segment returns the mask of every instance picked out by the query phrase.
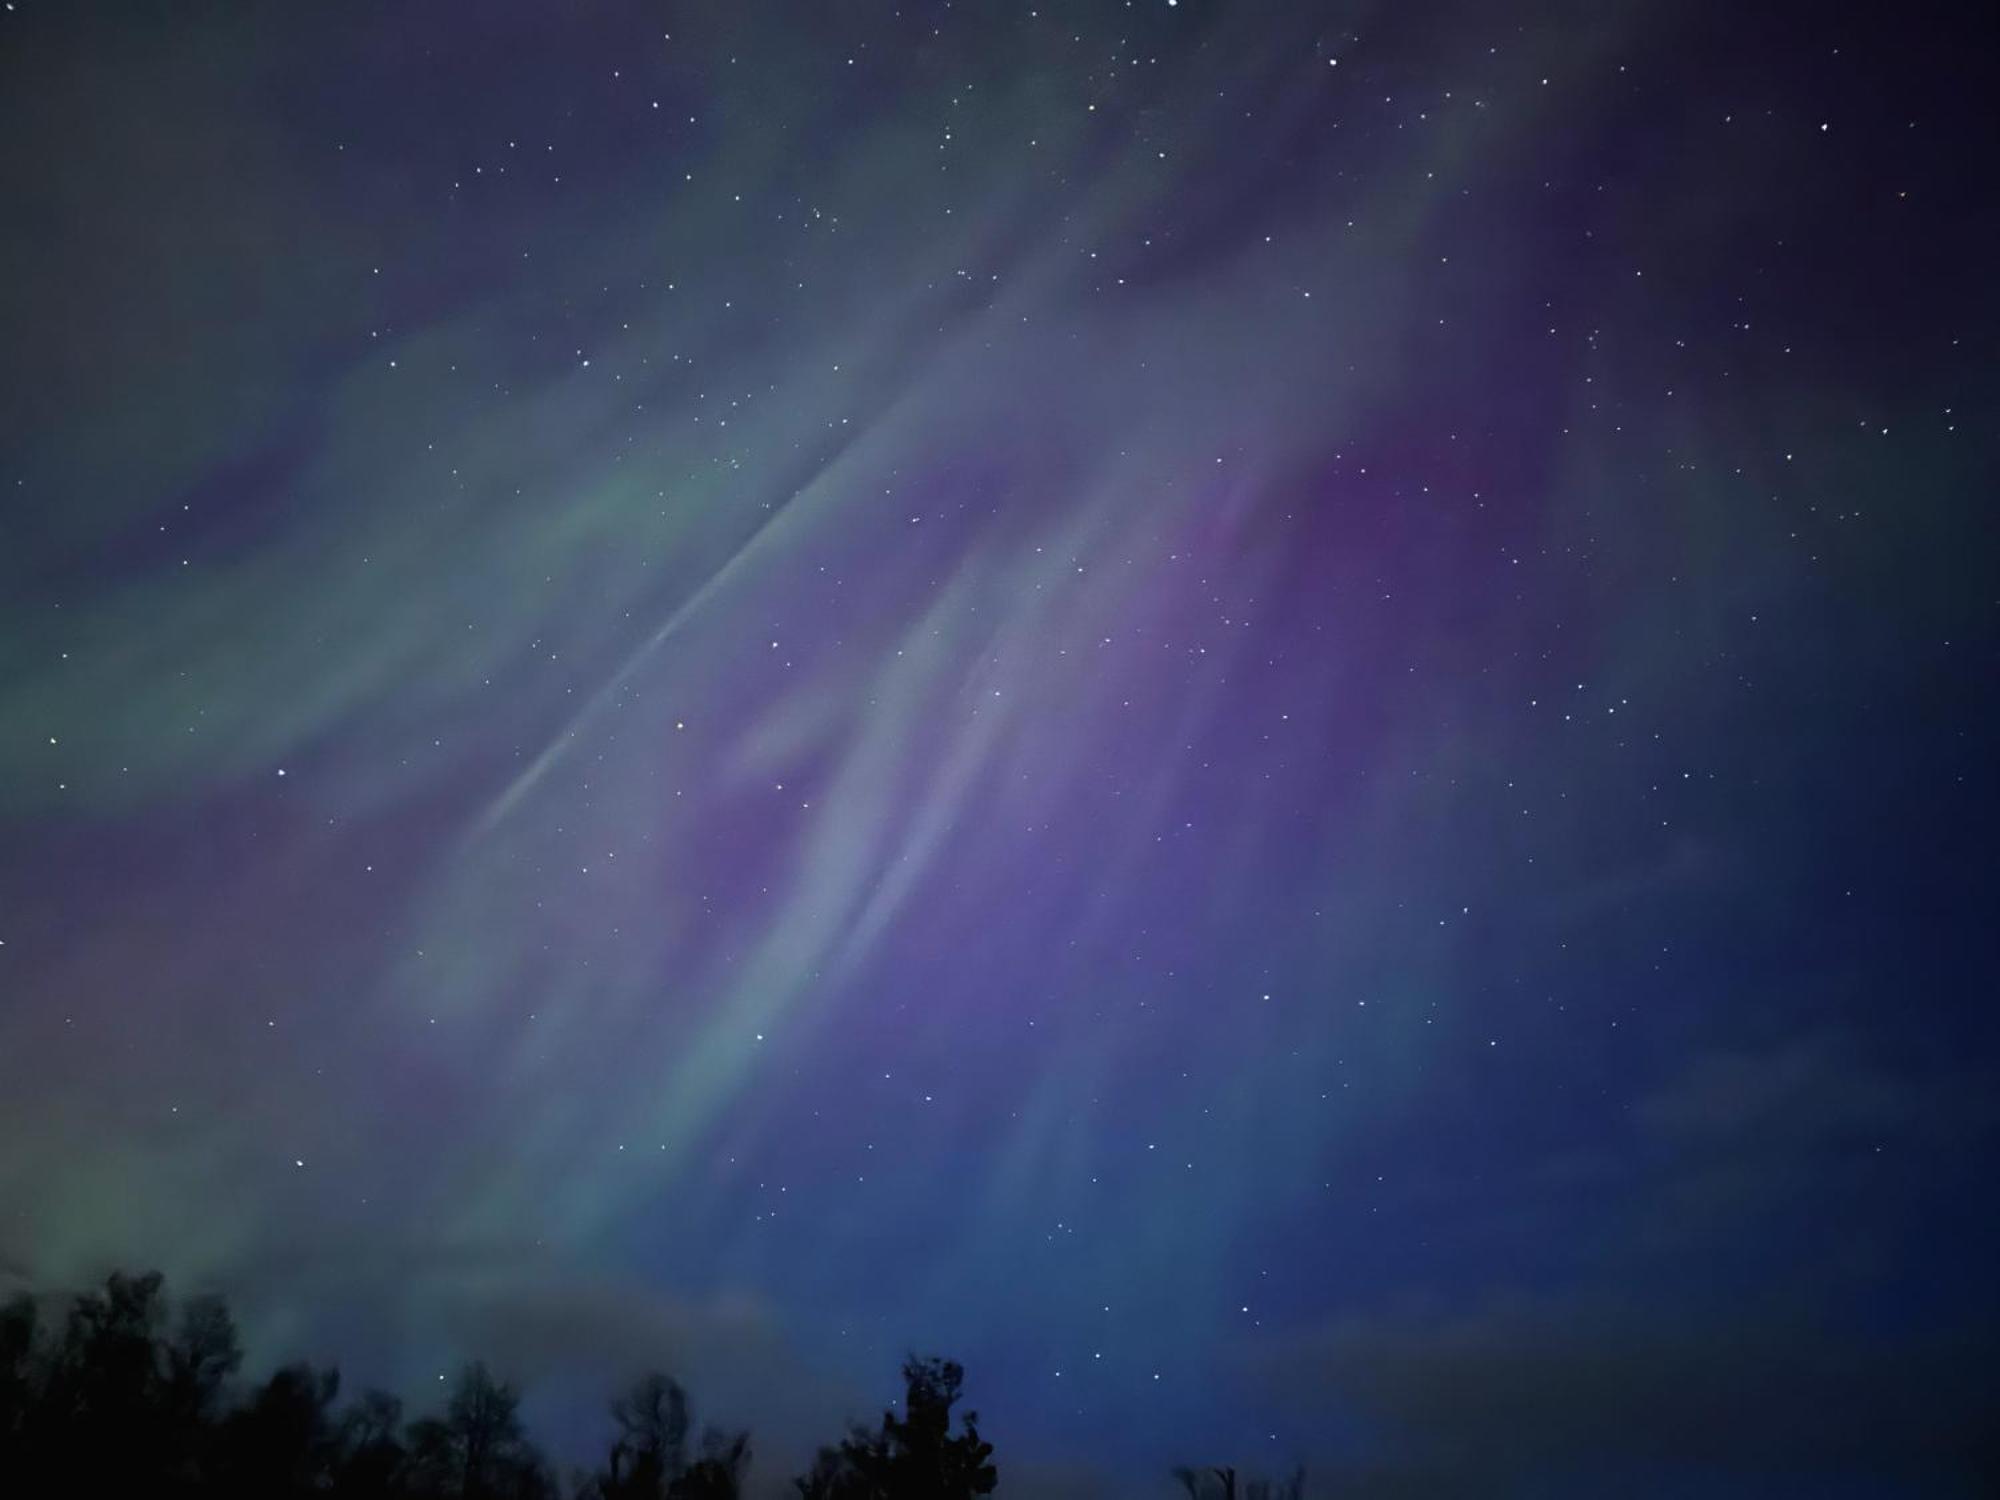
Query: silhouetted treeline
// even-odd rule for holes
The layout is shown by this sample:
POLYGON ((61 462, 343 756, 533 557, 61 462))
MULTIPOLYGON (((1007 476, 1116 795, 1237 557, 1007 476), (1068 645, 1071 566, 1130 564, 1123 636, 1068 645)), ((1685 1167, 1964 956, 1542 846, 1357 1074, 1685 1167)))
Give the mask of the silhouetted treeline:
MULTIPOLYGON (((53 1312, 26 1294, 0 1305, 0 1496, 8 1500, 196 1500, 738 1500, 751 1459, 749 1434, 708 1427, 693 1439, 688 1395, 661 1372, 643 1375, 609 1405, 613 1436, 603 1465, 561 1481, 522 1429, 517 1389, 475 1362, 461 1370, 441 1413, 407 1419, 399 1397, 372 1389, 342 1402, 338 1371, 292 1363, 254 1385, 236 1380, 243 1357, 233 1319, 219 1298, 192 1298, 170 1308, 160 1275, 117 1275, 53 1312)), ((902 1413, 886 1409, 877 1428, 854 1427, 791 1483, 803 1500, 968 1500, 994 1492, 998 1473, 972 1411, 952 1430, 965 1372, 953 1361, 913 1357, 905 1363, 902 1413)), ((1303 1474, 1278 1484, 1238 1480, 1233 1468, 1175 1469, 1190 1500, 1302 1500, 1303 1474)))
POLYGON ((214 1298, 187 1299, 173 1316, 158 1275, 109 1277, 102 1290, 77 1296, 56 1325, 44 1328, 39 1303, 22 1294, 0 1308, 0 1492, 30 1500, 45 1496, 170 1497, 394 1497, 403 1500, 552 1500, 559 1492, 551 1470, 521 1430, 517 1392, 476 1363, 461 1372, 443 1413, 406 1422, 399 1398, 372 1390, 340 1407, 338 1372, 299 1363, 281 1368, 260 1384, 239 1391, 233 1379, 243 1356, 227 1307, 214 1298))
MULTIPOLYGON (((647 1374, 610 1404, 614 1436, 602 1467, 561 1481, 522 1429, 517 1390, 476 1362, 461 1371, 441 1413, 408 1419, 397 1396, 370 1390, 342 1403, 338 1371, 294 1363, 249 1386, 235 1380, 243 1357, 234 1323, 221 1300, 197 1297, 170 1308, 160 1275, 116 1275, 49 1317, 37 1300, 21 1294, 0 1307, 0 1494, 11 1500, 102 1496, 122 1500, 223 1497, 228 1500, 576 1500, 736 1500, 751 1459, 749 1435, 710 1427, 692 1440, 688 1395, 666 1374, 647 1374)), ((958 1437, 948 1430, 964 1373, 955 1363, 912 1359, 906 1366, 906 1416, 885 1415, 879 1432, 855 1429, 794 1483, 803 1495, 821 1500, 953 1500, 991 1493, 996 1471, 970 1417, 958 1437)))

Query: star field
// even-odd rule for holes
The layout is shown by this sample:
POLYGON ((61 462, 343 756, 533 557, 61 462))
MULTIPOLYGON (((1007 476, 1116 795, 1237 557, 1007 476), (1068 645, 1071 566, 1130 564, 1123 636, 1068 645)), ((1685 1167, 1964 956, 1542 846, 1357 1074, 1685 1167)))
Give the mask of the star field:
POLYGON ((1168 1494, 1177 1461, 1307 1468, 1342 1493, 1959 1495, 1992 1476, 1994 1298, 1996 671, 1992 46, 1969 9, 1694 5, 987 4, 57 7, 17 0, 0 20, 0 1207, 0 1281, 64 1286, 118 1264, 229 1292, 258 1358, 310 1351, 412 1392, 474 1352, 521 1374, 540 1422, 587 1445, 610 1379, 650 1359, 759 1435, 760 1484, 881 1393, 908 1348, 960 1358, 1009 1494, 1168 1494))

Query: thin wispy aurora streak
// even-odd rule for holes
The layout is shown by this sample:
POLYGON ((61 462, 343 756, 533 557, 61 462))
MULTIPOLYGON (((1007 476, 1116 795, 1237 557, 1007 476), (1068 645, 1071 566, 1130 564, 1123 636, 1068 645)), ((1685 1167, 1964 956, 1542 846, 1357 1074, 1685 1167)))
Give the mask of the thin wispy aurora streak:
POLYGON ((1971 1494, 1992 1468, 1996 948, 1990 925, 1995 749, 1993 135, 1969 16, 1718 5, 857 4, 72 8, 21 3, 0 27, 0 362, 0 1274, 51 1288, 124 1264, 229 1293, 263 1359, 310 1352, 413 1392, 474 1352, 519 1373, 557 1446, 595 1444, 601 1392, 640 1362, 664 1363, 759 1438, 758 1493, 884 1391, 908 1347, 962 1358, 1010 1495, 1161 1495, 1173 1461, 1309 1468, 1340 1494, 1971 1494))

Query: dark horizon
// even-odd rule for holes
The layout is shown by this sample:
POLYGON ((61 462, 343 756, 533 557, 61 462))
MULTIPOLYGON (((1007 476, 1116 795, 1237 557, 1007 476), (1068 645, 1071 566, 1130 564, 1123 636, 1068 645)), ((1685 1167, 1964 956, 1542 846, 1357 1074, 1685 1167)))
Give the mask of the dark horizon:
POLYGON ((784 1466, 875 1411, 912 1351, 961 1361, 1010 1495, 1159 1496, 1173 1464, 1224 1463, 1342 1495, 1956 1497, 1983 1493, 2000 1416, 2000 936, 1991 889, 2000 832, 2000 452, 1993 18, 1974 5, 946 0, 279 5, 15 2, 0 13, 0 1286, 71 1295, 126 1267, 229 1300, 252 1373, 305 1357, 415 1399, 473 1358, 520 1382, 536 1442, 567 1461, 597 1458, 608 1392, 660 1368, 784 1466))
MULTIPOLYGON (((795 1476, 754 1480, 751 1433, 697 1418, 685 1387, 665 1371, 652 1368, 627 1380, 605 1404, 596 1461, 563 1465, 546 1452, 524 1424, 519 1386, 475 1359, 446 1374, 417 1410, 399 1394, 372 1387, 346 1392, 339 1367, 293 1359, 260 1378, 243 1378, 243 1348, 224 1298, 172 1298, 156 1273, 110 1273, 99 1286, 65 1299, 20 1293, 0 1301, 0 1470, 12 1493, 176 1496, 288 1500, 737 1500, 777 1492, 803 1500, 973 1500, 995 1492, 998 1472, 974 1410, 963 1405, 964 1368, 938 1356, 907 1355, 901 1368, 904 1394, 884 1408, 878 1426, 853 1420, 795 1476)), ((1234 1470, 1210 1470, 1224 1500, 1237 1500, 1234 1470)), ((1297 1476, 1286 1495, 1273 1497, 1260 1481, 1247 1500, 1299 1500, 1297 1476)), ((1175 1475, 1195 1500, 1205 1487, 1185 1468, 1175 1475)))

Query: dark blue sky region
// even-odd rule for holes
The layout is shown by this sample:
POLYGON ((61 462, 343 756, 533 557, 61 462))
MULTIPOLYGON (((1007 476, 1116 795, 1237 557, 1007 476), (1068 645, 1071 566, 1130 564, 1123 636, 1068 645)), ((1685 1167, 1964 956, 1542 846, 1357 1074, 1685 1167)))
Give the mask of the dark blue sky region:
POLYGON ((926 3, 63 6, 16 0, 0 37, 0 1278, 55 1289, 123 1264, 230 1295, 262 1360, 309 1352, 414 1393, 474 1352, 519 1375, 559 1450, 595 1444, 603 1391, 644 1362, 674 1368, 708 1411, 756 1430, 761 1486, 888 1396, 909 1347, 961 1358, 1009 1495, 1160 1495, 1183 1460, 1309 1470, 1340 1495, 1973 1495, 1995 1480, 1996 754, 1994 55, 1976 8, 1699 4, 926 3))

